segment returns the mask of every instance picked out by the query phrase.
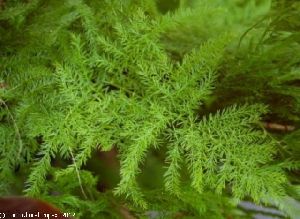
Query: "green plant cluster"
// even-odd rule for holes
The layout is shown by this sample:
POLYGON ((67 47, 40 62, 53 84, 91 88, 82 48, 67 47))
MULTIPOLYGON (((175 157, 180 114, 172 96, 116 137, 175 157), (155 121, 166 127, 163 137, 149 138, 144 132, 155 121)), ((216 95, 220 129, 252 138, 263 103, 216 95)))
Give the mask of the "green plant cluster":
POLYGON ((123 1, 67 0, 43 0, 21 1, 0 1, 0 195, 25 195, 44 199, 69 212, 75 212, 78 218, 249 218, 249 214, 235 207, 240 200, 250 200, 258 204, 263 203, 279 207, 287 216, 294 218, 296 210, 283 200, 298 200, 300 195, 299 184, 299 131, 274 133, 263 126, 264 122, 279 122, 297 127, 299 120, 299 67, 300 63, 299 4, 294 0, 292 5, 285 1, 199 1, 177 1, 127 0, 123 1), (100 155, 109 154, 107 163, 100 155), (103 182, 108 185, 102 190, 103 182))

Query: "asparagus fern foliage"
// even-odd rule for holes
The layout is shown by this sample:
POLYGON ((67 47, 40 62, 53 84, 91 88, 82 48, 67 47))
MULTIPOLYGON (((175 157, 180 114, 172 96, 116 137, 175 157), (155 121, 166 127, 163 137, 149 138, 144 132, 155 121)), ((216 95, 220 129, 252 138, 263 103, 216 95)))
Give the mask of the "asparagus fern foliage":
POLYGON ((7 32, 1 27, 1 48, 1 80, 8 86, 1 88, 1 187, 8 195, 11 190, 9 181, 15 178, 13 171, 16 165, 24 167, 26 182, 24 192, 31 196, 47 195, 54 190, 53 183, 75 181, 76 185, 72 187, 59 187, 59 194, 66 193, 68 201, 70 197, 79 196, 83 199, 93 199, 96 178, 82 168, 95 150, 109 151, 115 146, 119 154, 121 179, 113 194, 130 199, 134 205, 144 208, 148 206, 147 198, 137 179, 137 175, 143 170, 143 162, 147 157, 148 150, 166 149, 164 181, 166 193, 180 200, 187 200, 186 184, 196 194, 195 198, 208 191, 221 194, 228 191, 236 198, 241 199, 248 196, 258 201, 266 196, 278 196, 282 194, 286 178, 280 165, 273 162, 277 144, 267 136, 258 125, 260 118, 267 110, 265 106, 259 104, 238 106, 234 105, 204 116, 198 113, 204 101, 209 98, 214 89, 219 64, 225 55, 223 51, 231 38, 227 33, 209 40, 185 55, 180 61, 172 60, 161 42, 161 34, 168 34, 168 30, 176 27, 176 21, 194 12, 190 10, 182 10, 172 14, 160 15, 148 1, 119 3, 114 1, 95 2, 91 1, 52 1, 46 5, 44 1, 33 1, 23 8, 18 5, 4 10, 0 17, 1 22, 10 27, 11 31, 7 32), (52 160, 58 157, 70 163, 66 166, 54 166, 52 160), (189 177, 182 176, 186 167, 189 177), (51 180, 47 180, 48 173, 55 177, 51 180), (9 16, 11 11, 15 11, 15 17, 9 16), (91 6, 98 7, 99 11, 94 11, 91 6))

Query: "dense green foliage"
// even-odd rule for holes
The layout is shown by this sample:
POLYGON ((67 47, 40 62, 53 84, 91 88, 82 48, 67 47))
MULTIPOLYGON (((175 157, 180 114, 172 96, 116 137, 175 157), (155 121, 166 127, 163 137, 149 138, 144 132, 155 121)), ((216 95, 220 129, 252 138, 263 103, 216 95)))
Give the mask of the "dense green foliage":
POLYGON ((297 127, 299 122, 300 100, 299 93, 300 67, 300 4, 296 1, 238 1, 159 1, 143 0, 109 1, 81 0, 51 1, 37 0, 27 1, 3 1, 0 13, 0 127, 0 191, 2 195, 23 194, 48 200, 67 212, 75 212, 77 218, 129 218, 128 213, 140 218, 149 218, 152 211, 162 218, 250 218, 248 214, 236 208, 238 201, 245 200, 277 206, 289 217, 296 218, 298 210, 290 204, 300 196, 298 171, 300 151, 298 130, 273 132, 263 125, 267 122, 280 123, 297 127), (108 156, 107 162, 103 156, 108 156))

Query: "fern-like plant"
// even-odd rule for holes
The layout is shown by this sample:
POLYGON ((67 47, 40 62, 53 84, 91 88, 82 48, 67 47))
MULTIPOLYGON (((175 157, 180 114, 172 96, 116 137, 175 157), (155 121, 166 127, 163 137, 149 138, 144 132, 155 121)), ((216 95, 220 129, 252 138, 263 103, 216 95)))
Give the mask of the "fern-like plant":
POLYGON ((178 22, 194 14, 193 10, 183 9, 163 15, 157 10, 154 1, 49 1, 37 0, 26 3, 15 1, 7 3, 0 16, 1 50, 0 72, 1 80, 1 144, 0 177, 2 194, 11 195, 15 189, 19 195, 23 191, 26 195, 44 198, 67 210, 76 212, 79 218, 117 218, 121 215, 116 206, 124 200, 140 217, 144 216, 144 209, 159 209, 158 204, 175 205, 168 208, 164 217, 170 217, 179 211, 186 212, 188 216, 198 218, 204 215, 222 217, 220 212, 209 212, 209 202, 217 209, 223 204, 229 201, 228 194, 237 199, 250 198, 257 202, 267 197, 279 197, 284 194, 283 185, 288 182, 281 165, 273 161, 277 152, 276 143, 261 130, 259 123, 261 116, 267 112, 266 106, 259 104, 234 105, 203 115, 199 113, 203 103, 211 98, 218 75, 219 66, 225 55, 225 48, 233 38, 231 34, 226 32, 205 40, 190 51, 185 51, 181 61, 172 59, 166 50, 167 44, 164 37, 172 33, 178 22), (112 192, 100 193, 95 185, 102 180, 84 167, 95 150, 107 151, 117 148, 120 164, 120 182, 112 192), (138 174, 143 171, 143 165, 149 151, 165 151, 164 161, 160 165, 166 167, 163 175, 165 189, 157 188, 150 190, 139 184, 138 174))

